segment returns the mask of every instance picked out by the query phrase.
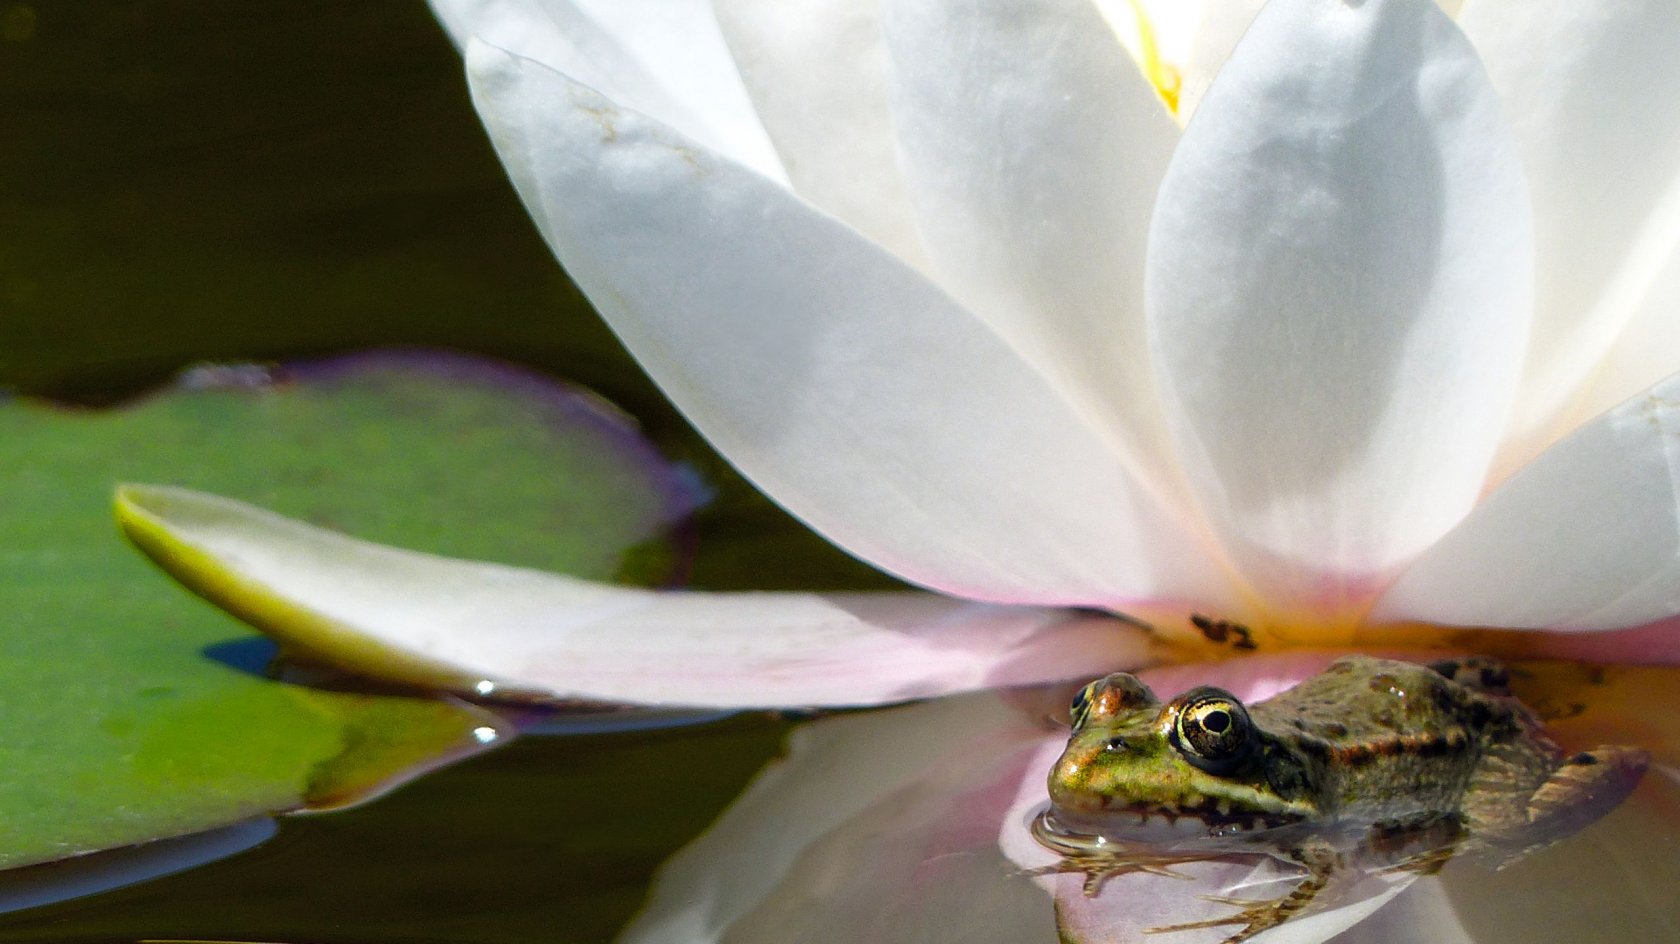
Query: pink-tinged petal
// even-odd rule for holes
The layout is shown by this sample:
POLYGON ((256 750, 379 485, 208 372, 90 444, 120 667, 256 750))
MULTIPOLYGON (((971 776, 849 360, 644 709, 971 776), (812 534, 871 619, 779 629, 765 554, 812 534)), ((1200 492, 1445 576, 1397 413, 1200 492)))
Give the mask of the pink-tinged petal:
POLYGON ((1679 374, 1601 416, 1537 457, 1491 493, 1462 523, 1416 561, 1383 595, 1371 616, 1373 622, 1425 622, 1455 625, 1572 630, 1597 630, 1636 626, 1680 613, 1680 378, 1679 374))
POLYGON ((1490 631, 1481 635, 1486 648, 1499 651, 1501 638, 1517 637, 1512 650, 1528 658, 1561 660, 1608 665, 1655 665, 1680 666, 1680 617, 1673 617, 1633 628, 1586 633, 1575 633, 1490 631))
MULTIPOLYGON (((1537 265, 1535 321, 1512 430, 1521 461, 1559 436, 1558 413, 1573 407, 1580 388, 1648 294, 1656 278, 1680 245, 1680 86, 1680 5, 1668 0, 1621 0, 1586 4, 1575 0, 1474 0, 1459 21, 1487 67, 1518 142, 1533 197, 1537 265)), ((1666 369, 1622 391, 1625 397, 1680 368, 1672 347, 1666 369)))
POLYGON ((1151 335, 1188 471, 1211 520, 1264 597, 1331 609, 1366 598, 1377 581, 1432 543, 1472 508, 1510 404, 1528 325, 1531 256, 1527 191, 1497 100, 1471 47, 1449 18, 1427 0, 1274 0, 1259 14, 1190 123, 1162 188, 1151 235, 1148 294, 1151 335))
POLYGON ((456 560, 359 541, 233 501, 187 490, 128 486, 118 496, 119 521, 135 544, 189 588, 292 647, 374 677, 481 694, 725 707, 880 704, 953 692, 1087 676, 1142 662, 1149 645, 1146 633, 1117 619, 1082 612, 986 606, 927 594, 692 593, 623 587, 502 565, 456 560))
POLYGON ((1177 483, 1148 355, 1143 314, 1143 272, 1150 213, 1179 132, 1164 105, 1089 0, 890 0, 883 5, 882 25, 888 53, 889 96, 903 163, 933 271, 950 292, 1016 348, 1098 427, 1110 432, 1151 483, 1177 483))
POLYGON ((1200 685, 1213 685, 1223 688, 1245 702, 1265 700, 1322 671, 1338 658, 1347 654, 1347 650, 1325 649, 1284 650, 1272 655, 1240 657, 1224 661, 1156 666, 1138 673, 1139 677, 1163 698, 1200 685))
POLYGON ((657 382, 707 438, 772 497, 843 548, 908 580, 967 598, 1016 603, 1104 605, 1125 611, 1160 601, 1170 608, 1219 605, 1229 594, 1224 576, 1185 527, 1139 489, 1114 453, 1016 352, 902 261, 758 175, 530 60, 476 43, 468 55, 476 104, 527 206, 568 270, 657 382))
POLYGON ((898 162, 886 95, 878 0, 714 0, 718 18, 758 111, 778 151, 794 188, 805 198, 905 259, 914 262, 922 260, 922 248, 898 162))
POLYGON ((754 111, 707 0, 428 0, 456 44, 463 49, 474 36, 533 59, 567 75, 614 100, 636 108, 775 179, 784 179, 781 165, 754 111))
POLYGON ((815 722, 795 732, 786 758, 769 767, 712 828, 663 867, 643 912, 619 940, 621 944, 679 944, 773 942, 904 944, 1048 944, 1057 940, 1050 900, 998 853, 998 825, 1021 779, 1043 777, 1028 762, 1046 730, 988 693, 815 722))

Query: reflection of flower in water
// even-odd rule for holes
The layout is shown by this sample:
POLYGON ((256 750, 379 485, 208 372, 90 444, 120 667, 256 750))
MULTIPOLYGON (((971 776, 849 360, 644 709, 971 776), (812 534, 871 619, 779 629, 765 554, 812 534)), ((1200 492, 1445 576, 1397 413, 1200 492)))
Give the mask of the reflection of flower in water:
MULTIPOLYGON (((1443 643, 1442 626, 1607 630, 1655 622, 1680 612, 1680 518, 1672 444, 1680 357, 1680 129, 1669 119, 1680 93, 1672 3, 1469 0, 1457 25, 1425 0, 1274 0, 1244 35, 1247 4, 1210 4, 1193 30, 1152 22, 1120 0, 852 0, 671 2, 434 0, 466 53, 475 102, 526 204, 572 276, 698 429, 772 497, 846 549, 909 581, 965 600, 1126 612, 1181 643, 1202 644, 1187 618, 1198 611, 1242 624, 1255 646, 1443 643)), ((544 621, 498 627, 499 614, 476 622, 464 664, 571 694, 763 705, 810 687, 822 702, 846 705, 1104 671, 1143 659, 1142 632, 1120 622, 991 616, 917 597, 813 602, 778 623, 777 650, 729 613, 773 614, 778 599, 627 594, 602 607, 615 625, 646 616, 632 645, 574 660, 544 621), (660 657, 707 681, 684 689, 660 657)), ((1672 635, 1656 630, 1615 651, 1590 639, 1570 651, 1670 661, 1672 635)), ((341 621, 403 647, 421 644, 352 605, 341 621)), ((1535 653, 1552 644, 1513 635, 1504 648, 1535 653)))
MULTIPOLYGON (((623 944, 674 944, 687 941, 940 942, 1056 940, 1050 906, 1017 871, 1051 860, 1022 827, 1044 801, 1042 778, 1064 737, 1032 722, 1051 706, 1019 693, 960 696, 903 708, 820 721, 796 731, 788 758, 770 767, 710 830, 666 865, 643 914, 622 937, 623 944)), ((1450 867, 1444 885, 1430 878, 1379 911, 1412 878, 1355 872, 1339 875, 1320 914, 1297 919, 1256 941, 1322 941, 1375 910, 1375 919, 1358 923, 1347 942, 1608 941, 1663 937, 1676 919, 1664 890, 1680 877, 1671 849, 1680 805, 1674 791, 1680 718, 1643 712, 1675 683, 1670 669, 1611 668, 1604 680, 1559 669, 1543 674, 1549 690, 1590 707, 1555 729, 1575 744, 1628 739, 1665 746, 1646 795, 1631 801, 1592 835, 1499 874, 1477 866, 1450 867)), ((1221 932, 1146 935, 1142 929, 1230 910, 1195 898, 1211 890, 1258 898, 1279 895, 1296 879, 1267 861, 1234 860, 1185 867, 1197 883, 1134 874, 1112 880, 1095 900, 1081 894, 1077 875, 1048 879, 1068 940, 1202 942, 1222 940, 1221 932)), ((1331 653, 1302 653, 1151 670, 1143 677, 1163 693, 1211 681, 1256 700, 1325 665, 1331 653)))

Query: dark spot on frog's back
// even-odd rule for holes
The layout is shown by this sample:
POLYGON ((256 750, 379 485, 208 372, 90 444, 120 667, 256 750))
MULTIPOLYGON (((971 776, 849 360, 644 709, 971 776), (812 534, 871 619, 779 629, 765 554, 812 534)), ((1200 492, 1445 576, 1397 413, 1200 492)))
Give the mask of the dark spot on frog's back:
POLYGON ((1429 685, 1430 698, 1437 709, 1443 712, 1451 712, 1455 710, 1461 701, 1460 697, 1449 685, 1441 684, 1429 685))
POLYGON ((1484 729, 1491 723, 1493 712, 1491 707, 1486 701, 1478 699, 1470 703, 1469 710, 1469 720, 1478 730, 1484 729))
POLYGON ((1345 725, 1339 722, 1331 722, 1322 726, 1320 733, 1326 737, 1335 738, 1344 738, 1347 734, 1347 729, 1345 725))

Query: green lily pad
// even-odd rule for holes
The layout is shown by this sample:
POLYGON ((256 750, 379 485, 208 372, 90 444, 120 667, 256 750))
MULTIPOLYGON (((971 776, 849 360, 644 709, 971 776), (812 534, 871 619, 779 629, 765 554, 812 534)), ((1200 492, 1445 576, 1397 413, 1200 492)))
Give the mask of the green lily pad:
POLYGON ((317 523, 349 527, 413 547, 603 577, 625 570, 658 579, 679 562, 667 526, 689 503, 679 480, 616 414, 586 396, 509 371, 459 359, 385 358, 343 360, 277 372, 248 369, 196 372, 185 385, 120 410, 89 412, 18 400, 0 403, 0 537, 0 714, 8 722, 0 746, 0 805, 6 812, 0 867, 10 867, 205 829, 275 811, 339 806, 377 792, 407 775, 502 739, 500 723, 483 710, 429 699, 325 691, 268 679, 241 662, 262 642, 234 620, 183 592, 127 546, 110 523, 110 495, 116 482, 139 479, 190 484, 273 504, 317 523))

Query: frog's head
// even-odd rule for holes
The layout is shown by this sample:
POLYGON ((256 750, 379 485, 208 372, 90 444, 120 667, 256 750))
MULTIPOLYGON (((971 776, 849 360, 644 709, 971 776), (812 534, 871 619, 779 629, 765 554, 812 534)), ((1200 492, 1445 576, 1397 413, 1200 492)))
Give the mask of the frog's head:
POLYGON ((1072 701, 1073 734, 1048 778, 1054 816, 1059 824, 1077 832, 1147 838, 1238 835, 1245 832, 1282 827, 1314 817, 1318 812, 1300 759, 1254 725, 1245 706, 1231 693, 1210 686, 1192 689, 1164 704, 1136 677, 1119 672, 1085 686, 1072 701))

